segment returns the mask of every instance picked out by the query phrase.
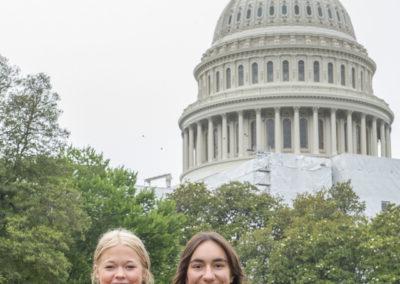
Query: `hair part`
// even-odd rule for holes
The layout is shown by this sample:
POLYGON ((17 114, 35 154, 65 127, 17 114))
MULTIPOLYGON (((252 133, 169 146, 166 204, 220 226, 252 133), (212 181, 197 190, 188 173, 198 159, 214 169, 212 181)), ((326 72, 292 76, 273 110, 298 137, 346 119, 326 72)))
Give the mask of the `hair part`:
POLYGON ((221 247, 224 251, 227 257, 228 263, 231 271, 232 279, 232 284, 240 284, 244 283, 244 274, 240 262, 239 258, 237 254, 231 245, 219 234, 215 232, 202 232, 193 236, 188 242, 184 250, 181 255, 180 259, 175 276, 173 280, 173 284, 185 284, 187 279, 187 274, 191 258, 194 253, 199 246, 203 243, 207 241, 212 241, 221 247))
POLYGON ((96 276, 99 263, 104 252, 109 249, 118 245, 122 245, 126 246, 130 248, 136 253, 143 268, 143 280, 142 284, 154 284, 153 276, 150 270, 151 268, 151 264, 149 255, 143 243, 136 235, 129 231, 120 227, 119 229, 110 230, 101 236, 98 242, 96 249, 94 253, 93 261, 93 265, 91 278, 92 280, 92 284, 99 284, 98 280, 96 276))

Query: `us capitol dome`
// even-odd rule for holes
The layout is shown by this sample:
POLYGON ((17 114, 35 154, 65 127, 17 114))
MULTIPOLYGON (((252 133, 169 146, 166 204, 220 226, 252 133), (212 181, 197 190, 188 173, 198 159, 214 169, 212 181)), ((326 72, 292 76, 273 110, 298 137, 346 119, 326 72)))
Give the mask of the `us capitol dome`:
POLYGON ((391 157, 391 128, 394 116, 387 103, 374 94, 372 83, 377 64, 368 56, 367 50, 357 41, 350 17, 341 3, 337 0, 230 0, 218 21, 211 46, 203 55, 201 61, 195 68, 194 75, 198 85, 197 100, 185 109, 179 120, 183 143, 183 167, 182 180, 200 180, 215 173, 236 167, 242 163, 252 159, 260 152, 283 153, 314 157, 331 158, 341 154, 356 154, 367 156, 391 157))

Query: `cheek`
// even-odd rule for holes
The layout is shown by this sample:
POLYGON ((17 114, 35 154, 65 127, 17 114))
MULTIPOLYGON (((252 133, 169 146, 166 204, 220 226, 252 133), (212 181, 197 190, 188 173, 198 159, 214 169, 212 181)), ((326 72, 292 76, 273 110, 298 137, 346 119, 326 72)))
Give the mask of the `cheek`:
POLYGON ((141 284, 143 281, 144 277, 144 273, 143 271, 139 269, 135 269, 135 270, 127 272, 126 275, 127 279, 133 284, 141 284))
POLYGON ((97 275, 97 279, 98 279, 100 284, 107 284, 111 282, 114 274, 113 272, 104 270, 100 270, 97 275))
POLYGON ((215 273, 216 277, 217 278, 223 283, 228 283, 232 282, 230 281, 232 277, 230 271, 228 270, 220 270, 222 271, 218 271, 215 273))
POLYGON ((196 280, 200 277, 200 273, 189 269, 187 273, 186 279, 186 283, 184 284, 191 284, 195 283, 196 280))

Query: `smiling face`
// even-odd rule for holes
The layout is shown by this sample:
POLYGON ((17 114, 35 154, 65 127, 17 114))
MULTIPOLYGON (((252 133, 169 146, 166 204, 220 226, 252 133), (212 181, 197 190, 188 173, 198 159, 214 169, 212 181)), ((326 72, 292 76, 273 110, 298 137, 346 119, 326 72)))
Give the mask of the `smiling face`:
POLYGON ((124 245, 118 245, 107 249, 104 251, 101 257, 97 266, 96 273, 96 277, 100 284, 142 284, 143 280, 143 275, 144 270, 135 251, 129 247, 124 245))
POLYGON ((231 272, 226 254, 222 248, 218 244, 213 241, 209 240, 204 242, 198 246, 191 257, 187 273, 187 279, 186 284, 227 284, 231 283, 231 272))

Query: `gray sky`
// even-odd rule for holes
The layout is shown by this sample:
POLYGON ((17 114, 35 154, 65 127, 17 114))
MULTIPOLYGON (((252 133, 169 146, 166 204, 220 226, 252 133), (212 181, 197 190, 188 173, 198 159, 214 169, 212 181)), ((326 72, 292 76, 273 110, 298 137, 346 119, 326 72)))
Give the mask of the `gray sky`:
MULTIPOLYGON (((8 58, 12 64, 18 65, 24 73, 44 72, 51 76, 54 89, 61 95, 61 107, 64 112, 61 121, 62 125, 71 131, 71 142, 77 146, 91 145, 112 161, 113 165, 122 165, 139 172, 139 184, 143 178, 171 172, 176 185, 181 171, 181 139, 177 121, 184 108, 196 99, 197 89, 192 70, 200 61, 201 55, 210 47, 215 25, 228 0, 158 0, 148 1, 126 0, 2 0, 0 12, 0 54, 8 58)), ((400 0, 342 0, 352 19, 358 41, 366 47, 372 59, 377 63, 378 69, 374 79, 375 94, 388 102, 395 114, 400 115, 400 93, 397 88, 400 72, 395 68, 400 66, 400 38, 396 27, 400 27, 400 0)), ((392 137, 393 156, 400 159, 400 116, 393 124, 392 137)))

